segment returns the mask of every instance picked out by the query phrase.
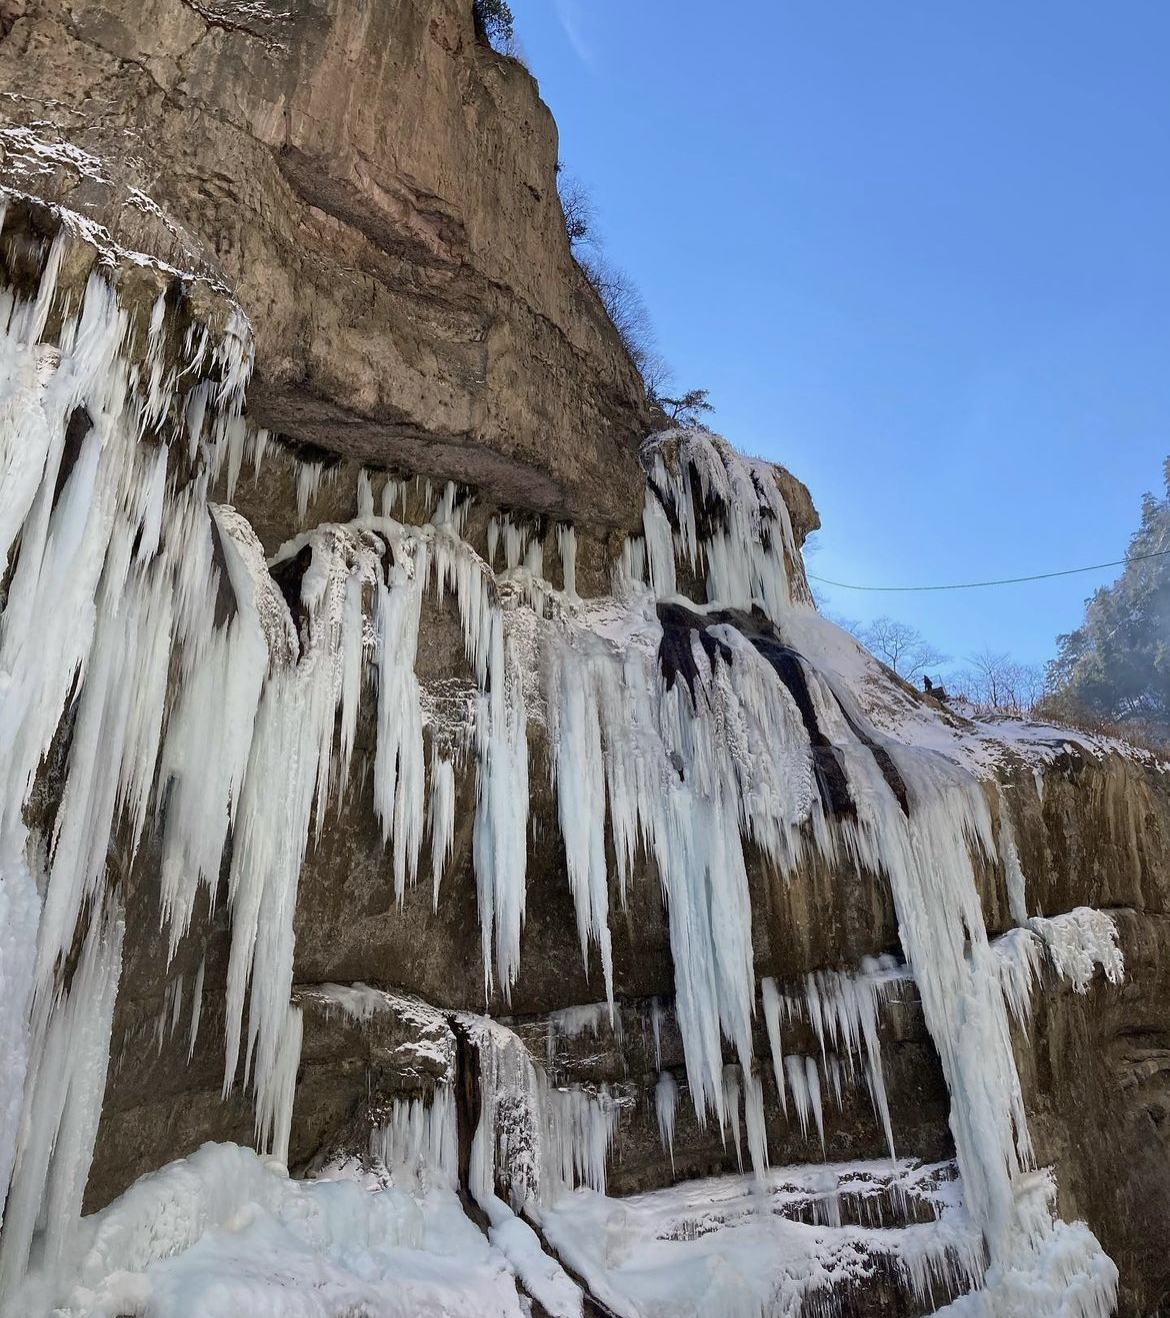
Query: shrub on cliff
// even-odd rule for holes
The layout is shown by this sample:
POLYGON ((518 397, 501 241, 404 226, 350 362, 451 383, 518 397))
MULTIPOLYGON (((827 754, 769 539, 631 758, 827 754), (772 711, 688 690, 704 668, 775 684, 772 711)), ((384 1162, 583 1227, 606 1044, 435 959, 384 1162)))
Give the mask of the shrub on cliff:
POLYGON ((664 394, 673 372, 657 349, 650 315, 638 288, 626 273, 612 264, 603 253, 595 203, 590 189, 558 160, 556 165, 557 187, 566 231, 574 257, 603 304, 643 382, 647 398, 658 419, 656 424, 665 429, 666 425, 699 426, 699 415, 715 410, 707 398, 707 390, 692 389, 675 399, 664 394))
POLYGON ((509 5, 503 0, 474 0, 473 15, 477 36, 506 53, 510 44, 514 39, 514 18, 509 5))
POLYGON ((671 397, 654 393, 651 400, 654 405, 659 406, 673 424, 686 427, 697 427, 702 425, 702 416, 715 410, 713 405, 709 402, 709 391, 705 389, 692 389, 684 392, 680 397, 671 397))
POLYGON ((558 193, 564 217, 566 232, 575 255, 583 245, 596 246, 598 241, 596 231, 596 209, 591 193, 576 176, 565 173, 563 165, 559 160, 556 167, 558 193))

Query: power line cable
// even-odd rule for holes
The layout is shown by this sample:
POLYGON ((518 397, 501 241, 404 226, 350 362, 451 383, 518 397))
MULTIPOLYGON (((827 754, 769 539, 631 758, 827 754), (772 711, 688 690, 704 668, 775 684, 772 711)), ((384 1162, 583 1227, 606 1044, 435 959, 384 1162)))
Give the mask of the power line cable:
POLYGON ((1128 564, 1149 559, 1170 555, 1170 550, 1162 550, 1104 563, 1052 572, 1010 578, 955 584, 905 586, 878 586, 844 583, 807 573, 810 580, 840 588, 858 591, 892 593, 963 590, 1029 582, 1085 573, 1128 564))

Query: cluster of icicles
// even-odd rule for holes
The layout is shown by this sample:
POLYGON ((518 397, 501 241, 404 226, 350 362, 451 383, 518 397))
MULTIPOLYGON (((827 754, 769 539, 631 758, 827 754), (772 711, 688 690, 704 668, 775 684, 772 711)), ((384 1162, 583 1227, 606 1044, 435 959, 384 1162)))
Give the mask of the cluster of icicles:
MULTIPOLYGON (((604 1193, 607 1158, 616 1134, 619 1101, 606 1088, 554 1088, 517 1034, 487 1017, 458 1012, 457 1020, 478 1053, 481 1111, 472 1142, 468 1191, 477 1204, 490 1213, 497 1205, 497 1190, 507 1189, 508 1205, 498 1204, 500 1211, 517 1208, 537 1217, 541 1205, 553 1204, 565 1191, 583 1185, 604 1193)), ((424 1194, 435 1185, 457 1188, 457 1131, 453 1085, 449 1079, 435 1088, 432 1098, 396 1099, 372 1126, 368 1153, 389 1175, 393 1184, 424 1194)))
MULTIPOLYGON (((438 738, 425 738, 426 703, 413 670, 422 602, 428 588, 455 594, 476 689, 466 741, 478 775, 473 849, 486 980, 507 991, 520 968, 529 797, 526 682, 542 673, 560 820, 583 954, 597 944, 609 1001, 613 995, 606 838, 612 838, 622 899, 640 852, 652 855, 666 898, 688 1090, 699 1118, 737 1126, 742 1089, 752 1165, 766 1165, 761 1079, 751 1040, 757 1004, 746 846, 784 875, 810 850, 886 875, 894 896, 903 944, 953 1098, 952 1125, 969 1210, 987 1240, 990 1291, 1039 1272, 1027 1262, 1047 1250, 1050 1295, 1078 1280, 1086 1316, 1110 1311, 1116 1273, 1087 1230, 1058 1222, 1027 1188, 1031 1154, 1000 969, 980 912, 972 856, 996 854, 991 818, 979 786, 953 763, 874 733, 833 660, 842 638, 810 607, 785 505, 771 470, 706 434, 674 432, 651 446, 645 534, 628 542, 609 601, 576 598, 571 528, 559 530, 565 590, 543 581, 539 549, 506 524, 492 535, 507 564, 501 577, 461 539, 461 510, 450 486, 425 527, 395 521, 393 482, 379 493, 363 475, 355 521, 319 527, 280 549, 280 561, 310 550, 297 628, 248 522, 208 494, 226 463, 230 491, 247 447, 259 462, 265 437, 249 433, 241 414, 252 349, 242 316, 217 340, 191 330, 175 361, 161 298, 145 344, 129 344, 127 315, 97 275, 51 346, 41 341, 55 297, 56 244, 36 300, 0 293, 0 565, 7 564, 0 636, 0 1185, 9 1184, 0 1251, 0 1297, 20 1280, 34 1246, 50 1268, 79 1212, 100 1111, 123 934, 117 882, 149 829, 158 831, 161 915, 172 952, 189 926, 202 890, 214 896, 231 835, 225 1093, 243 1076, 255 1091, 258 1141, 282 1154, 287 1147, 302 1027, 290 1000, 297 882, 308 847, 350 777, 360 702, 377 692, 374 798, 399 896, 415 880, 428 835, 436 895, 454 832, 454 768, 438 738), (716 657, 694 645, 700 691, 659 678, 657 600, 675 594, 679 561, 706 578, 706 598, 724 608, 760 608, 801 657, 812 703, 854 789, 856 816, 831 818, 818 793, 808 735, 795 702, 768 663, 734 625, 712 625, 716 657), (66 745, 59 807, 47 826, 38 812, 44 767, 66 745), (911 810, 904 813, 871 749, 881 743, 907 787, 911 810), (713 528, 696 511, 715 507, 724 514, 713 528)), ((888 1136, 872 995, 841 982, 811 987, 804 1007, 820 1035, 860 1062, 888 1136)), ((611 1117, 587 1104, 558 1115, 559 1128, 582 1133, 560 1143, 563 1183, 596 1182, 611 1117)), ((781 996, 765 982, 762 1002, 781 1096, 786 1084, 802 1124, 819 1108, 816 1061, 781 1056, 781 996)), ((667 1139, 675 1101, 665 1081, 658 1106, 667 1139)))

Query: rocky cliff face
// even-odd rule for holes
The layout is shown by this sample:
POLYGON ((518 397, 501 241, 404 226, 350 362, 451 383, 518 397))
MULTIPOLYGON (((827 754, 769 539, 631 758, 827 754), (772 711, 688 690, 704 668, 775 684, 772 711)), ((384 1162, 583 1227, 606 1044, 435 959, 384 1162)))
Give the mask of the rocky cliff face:
POLYGON ((310 1313, 925 1314, 1159 1313, 1170 1285, 1162 1244, 1169 1180, 1165 933, 1170 779, 1154 758, 1049 727, 973 721, 913 693, 812 609, 799 550, 817 515, 798 480, 703 433, 662 434, 636 452, 645 406, 632 367, 568 251, 555 192, 555 130, 525 70, 476 43, 465 3, 65 5, 12 0, 0 9, 5 217, 0 233, 0 915, 0 1180, 10 1185, 0 1246, 0 1313, 310 1313), (311 1179, 293 1182, 227 1141, 268 1152, 311 1179))
POLYGON ((630 528, 641 514, 636 451, 647 417, 641 385, 603 308, 571 257, 556 189, 557 134, 527 70, 475 40, 469 6, 461 1, 397 0, 374 5, 347 0, 73 5, 37 2, 9 8, 0 45, 0 179, 14 190, 64 204, 102 226, 113 242, 235 291, 256 329, 256 364, 249 395, 249 417, 292 442, 425 476, 474 484, 505 504, 630 528))

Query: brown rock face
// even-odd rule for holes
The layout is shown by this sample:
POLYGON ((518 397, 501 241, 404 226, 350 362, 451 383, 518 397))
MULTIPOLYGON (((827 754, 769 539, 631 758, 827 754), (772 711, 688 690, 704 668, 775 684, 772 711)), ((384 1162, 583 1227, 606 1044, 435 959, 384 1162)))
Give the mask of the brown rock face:
POLYGON ((642 484, 635 451, 648 417, 641 383, 607 315, 571 256, 556 188, 557 134, 534 80, 517 61, 499 55, 475 38, 469 0, 296 0, 282 5, 113 0, 95 6, 23 0, 0 11, 0 184, 62 204, 102 224, 120 246, 142 251, 234 290, 254 323, 258 352, 249 410, 254 421, 296 441, 386 467, 477 485, 501 503, 628 528, 640 516, 642 484))

